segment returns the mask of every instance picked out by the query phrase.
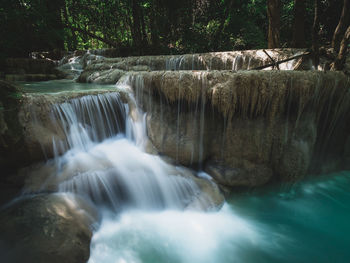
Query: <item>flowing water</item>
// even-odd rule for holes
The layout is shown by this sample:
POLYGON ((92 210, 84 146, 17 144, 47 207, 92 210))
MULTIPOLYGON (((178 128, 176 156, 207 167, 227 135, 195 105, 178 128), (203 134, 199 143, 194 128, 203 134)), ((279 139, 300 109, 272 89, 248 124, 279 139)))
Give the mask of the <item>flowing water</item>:
POLYGON ((20 83, 22 87, 24 92, 29 93, 36 93, 53 94, 63 92, 71 92, 86 91, 105 90, 109 89, 110 90, 115 90, 115 85, 101 85, 97 84, 89 85, 81 83, 74 82, 70 80, 55 80, 39 82, 28 82, 20 83))
MULTIPOLYGON (((229 198, 219 211, 202 211, 199 206, 192 206, 196 199, 204 206, 210 206, 210 200, 200 197, 200 188, 193 179, 194 172, 182 167, 169 164, 157 156, 145 152, 147 141, 145 133, 144 114, 138 109, 122 103, 116 95, 102 95, 92 98, 87 96, 52 107, 56 120, 64 123, 68 146, 64 153, 58 155, 46 164, 54 167, 53 172, 43 188, 54 181, 58 191, 76 193, 94 202, 102 215, 99 227, 92 237, 90 263, 144 263, 167 262, 171 263, 184 262, 196 263, 257 262, 347 262, 350 258, 350 192, 350 172, 314 177, 294 185, 272 186, 264 189, 235 194, 229 198), (96 129, 102 125, 98 120, 110 126, 97 134, 103 133, 102 137, 97 136, 96 129), (109 121, 118 120, 126 123, 117 127, 109 121), (93 105, 101 105, 103 112, 98 112, 93 105), (107 115, 107 121, 100 118, 98 114, 107 115), (116 105, 121 108, 118 112, 112 112, 116 105)), ((200 173, 196 176, 208 177, 200 173)), ((131 101, 135 101, 131 94, 131 101)))
POLYGON ((307 180, 297 185, 285 187, 277 187, 254 192, 235 195, 229 200, 220 211, 208 213, 191 211, 183 211, 167 210, 158 212, 140 211, 128 211, 118 216, 104 216, 100 229, 94 234, 92 242, 90 263, 103 262, 347 262, 350 257, 350 227, 349 223, 350 213, 350 195, 348 190, 350 186, 350 172, 343 172, 314 179, 307 180))

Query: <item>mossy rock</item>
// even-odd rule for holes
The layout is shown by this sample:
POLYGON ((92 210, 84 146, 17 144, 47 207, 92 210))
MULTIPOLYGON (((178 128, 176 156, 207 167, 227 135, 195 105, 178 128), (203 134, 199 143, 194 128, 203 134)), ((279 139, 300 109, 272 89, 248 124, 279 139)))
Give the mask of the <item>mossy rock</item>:
POLYGON ((23 165, 22 161, 20 157, 25 155, 25 148, 23 134, 23 128, 20 123, 18 118, 18 114, 20 106, 22 102, 22 92, 19 87, 10 83, 11 82, 0 81, 0 166, 3 172, 4 171, 11 170, 15 167, 18 167, 19 165, 23 165))

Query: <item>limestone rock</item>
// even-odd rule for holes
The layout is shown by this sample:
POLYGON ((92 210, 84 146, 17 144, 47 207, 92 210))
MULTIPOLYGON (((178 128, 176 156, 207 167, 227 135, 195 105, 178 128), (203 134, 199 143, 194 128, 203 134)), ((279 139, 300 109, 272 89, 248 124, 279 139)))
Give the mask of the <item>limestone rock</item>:
POLYGON ((250 164, 250 167, 238 168, 234 168, 225 166, 218 163, 208 163, 205 167, 205 171, 212 176, 214 180, 218 183, 223 186, 234 187, 243 186, 247 187, 263 185, 269 181, 273 175, 272 170, 268 167, 261 165, 250 164))
POLYGON ((255 186, 263 184, 272 179, 287 180, 295 180, 302 177, 316 166, 329 166, 329 171, 342 168, 339 163, 325 164, 331 160, 328 156, 337 156, 339 160, 343 159, 345 141, 350 131, 349 122, 345 121, 350 119, 350 97, 348 91, 348 79, 342 72, 268 71, 241 71, 236 73, 225 71, 200 72, 178 71, 154 71, 148 72, 130 73, 123 77, 134 89, 139 103, 147 114, 147 129, 150 140, 160 153, 169 156, 180 164, 201 167, 207 163, 219 163, 219 166, 210 170, 214 179, 225 185, 236 186, 255 186))
POLYGON ((117 82, 125 73, 124 71, 117 69, 111 69, 107 70, 99 71, 96 72, 84 71, 79 77, 78 81, 81 82, 95 83, 102 84, 116 84, 117 82))
POLYGON ((224 197, 216 183, 207 179, 200 178, 196 177, 198 178, 193 178, 193 179, 199 187, 201 190, 198 196, 197 195, 193 202, 186 207, 186 209, 197 209, 207 211, 214 211, 219 210, 222 206, 225 200, 224 197))
POLYGON ((215 183, 207 178, 199 177, 195 175, 193 171, 187 168, 183 167, 177 166, 176 170, 174 170, 174 174, 178 174, 178 175, 183 177, 188 178, 195 183, 198 187, 199 191, 193 196, 191 201, 184 209, 192 210, 213 211, 218 210, 221 208, 225 200, 224 197, 219 188, 215 183))

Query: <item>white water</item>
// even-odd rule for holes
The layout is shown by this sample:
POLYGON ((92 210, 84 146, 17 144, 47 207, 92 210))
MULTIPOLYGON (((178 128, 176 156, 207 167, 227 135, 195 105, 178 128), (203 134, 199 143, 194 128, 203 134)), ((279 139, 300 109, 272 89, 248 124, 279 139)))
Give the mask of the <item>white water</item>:
POLYGON ((65 141, 55 139, 53 137, 54 145, 61 145, 68 144, 67 148, 62 150, 74 149, 75 150, 87 150, 92 142, 98 142, 108 138, 122 131, 123 123, 126 117, 126 113, 117 93, 104 93, 106 94, 89 95, 60 104, 56 104, 52 106, 52 114, 51 118, 54 123, 61 121, 65 136, 65 141))
MULTIPOLYGON (((60 192, 73 192, 92 201, 103 215, 101 225, 92 238, 90 263, 105 262, 136 262, 232 262, 240 241, 253 245, 261 238, 253 225, 235 215, 227 205, 219 212, 208 213, 196 211, 195 201, 204 204, 207 200, 200 199, 200 189, 188 174, 188 170, 164 162, 159 156, 148 154, 144 150, 147 139, 145 131, 145 115, 136 105, 136 100, 131 92, 129 105, 122 104, 116 94, 108 93, 96 96, 85 96, 53 107, 53 120, 64 123, 67 149, 64 154, 55 158, 55 171, 48 181, 53 180, 60 192), (123 125, 117 123, 125 120, 125 132, 121 132, 123 125), (232 252, 222 254, 223 249, 232 252)), ((119 87, 131 91, 130 80, 119 83, 119 87)), ((137 85, 142 89, 142 81, 138 80, 137 85)), ((138 90, 136 96, 142 96, 142 90, 138 90)), ((65 144, 54 139, 56 145, 65 144)), ((201 115, 205 114, 201 108, 201 115)))
MULTIPOLYGON (((350 256, 346 249, 350 230, 348 225, 349 211, 349 176, 340 181, 335 180, 317 184, 307 185, 298 190, 249 195, 238 196, 231 204, 226 204, 219 212, 201 212, 191 205, 200 193, 200 189, 194 182, 186 169, 168 164, 158 156, 149 154, 144 151, 147 140, 145 132, 144 112, 134 107, 136 102, 131 93, 129 105, 122 104, 114 93, 72 100, 64 104, 54 106, 54 119, 65 124, 66 147, 63 154, 57 154, 50 177, 44 185, 43 190, 53 184, 62 192, 74 192, 94 202, 102 215, 102 220, 98 229, 93 235, 89 263, 143 263, 166 262, 174 263, 279 262, 342 262, 350 256), (125 121, 125 125, 119 124, 120 120, 125 121), (326 246, 331 249, 323 251, 326 246), (338 195, 339 199, 332 197, 338 195)), ((127 83, 123 83, 125 89, 130 89, 127 83)))
POLYGON ((238 195, 219 211, 208 213, 192 211, 178 211, 168 209, 163 211, 148 211, 140 210, 126 211, 119 216, 105 215, 100 228, 93 236, 89 263, 105 262, 110 263, 150 263, 157 262, 180 263, 221 263, 246 262, 250 263, 263 262, 269 263, 290 262, 347 262, 350 256, 348 248, 350 228, 348 222, 350 212, 348 188, 350 184, 350 172, 344 172, 335 175, 309 180, 293 187, 288 186, 275 189, 271 189, 238 195))
POLYGON ((253 245, 262 241, 260 236, 254 228, 252 224, 235 215, 229 207, 225 206, 220 212, 214 213, 208 213, 192 211, 188 211, 182 212, 168 209, 164 211, 157 212, 137 211, 130 211, 123 213, 119 218, 105 217, 99 230, 93 236, 91 247, 91 256, 89 263, 105 262, 122 263, 126 262, 130 263, 153 262, 181 262, 202 263, 225 262, 234 262, 238 250, 241 243, 253 245))
MULTIPOLYGON (((119 88, 129 92, 129 104, 123 104, 117 93, 107 93, 95 95, 89 95, 67 101, 61 104, 52 105, 51 121, 62 127, 63 137, 53 137, 53 143, 55 155, 54 160, 37 170, 33 171, 34 177, 38 174, 50 174, 38 191, 55 190, 62 192, 76 193, 94 202, 101 210, 108 209, 117 214, 126 209, 183 209, 189 207, 197 209, 213 206, 211 199, 201 193, 200 187, 194 182, 195 173, 187 169, 166 163, 159 156, 146 153, 145 149, 148 144, 145 125, 145 114, 137 107, 135 98, 127 81, 118 84, 119 88)), ((37 191, 34 186, 29 186, 25 192, 37 191)))

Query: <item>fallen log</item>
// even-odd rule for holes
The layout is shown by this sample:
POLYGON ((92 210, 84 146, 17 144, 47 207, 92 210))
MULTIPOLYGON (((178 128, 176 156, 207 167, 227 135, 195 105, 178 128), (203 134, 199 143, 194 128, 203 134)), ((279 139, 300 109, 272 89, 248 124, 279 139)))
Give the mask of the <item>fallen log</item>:
POLYGON ((264 48, 263 51, 269 58, 272 62, 273 63, 274 63, 273 69, 276 65, 276 67, 279 71, 280 70, 278 64, 276 64, 276 62, 268 53, 264 48))
POLYGON ((293 56, 286 59, 280 60, 281 61, 276 61, 273 63, 268 64, 261 66, 250 69, 248 70, 260 70, 266 68, 275 66, 280 64, 283 63, 287 62, 294 59, 300 58, 306 56, 310 56, 311 54, 311 52, 305 52, 305 53, 298 55, 293 56))

